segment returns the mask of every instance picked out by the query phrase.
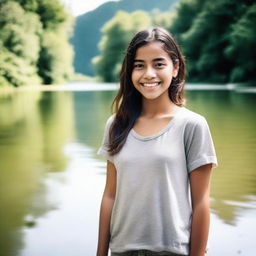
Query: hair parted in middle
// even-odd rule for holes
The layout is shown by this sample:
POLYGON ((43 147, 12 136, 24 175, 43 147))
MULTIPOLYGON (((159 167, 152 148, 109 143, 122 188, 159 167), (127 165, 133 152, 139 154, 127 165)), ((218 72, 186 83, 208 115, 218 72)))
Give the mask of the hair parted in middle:
POLYGON ((157 27, 148 29, 138 32, 131 41, 127 49, 122 65, 120 76, 120 87, 118 92, 113 101, 111 108, 115 116, 109 131, 109 137, 108 150, 109 154, 113 156, 119 152, 123 146, 130 131, 134 125, 136 120, 140 116, 142 109, 142 96, 135 88, 132 81, 132 76, 134 61, 136 55, 137 49, 152 42, 160 42, 164 51, 169 55, 174 65, 178 64, 179 68, 178 75, 172 79, 171 85, 168 89, 170 101, 179 106, 184 106, 185 102, 184 95, 184 87, 186 71, 185 64, 185 59, 180 49, 172 35, 167 30, 157 27))

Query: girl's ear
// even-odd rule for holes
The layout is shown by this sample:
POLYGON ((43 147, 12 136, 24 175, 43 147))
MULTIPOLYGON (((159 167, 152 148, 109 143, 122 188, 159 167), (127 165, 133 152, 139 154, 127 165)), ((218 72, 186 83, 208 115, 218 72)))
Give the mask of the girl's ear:
POLYGON ((173 72, 172 73, 174 74, 172 74, 174 78, 176 78, 178 74, 179 70, 179 62, 177 61, 173 67, 173 72))

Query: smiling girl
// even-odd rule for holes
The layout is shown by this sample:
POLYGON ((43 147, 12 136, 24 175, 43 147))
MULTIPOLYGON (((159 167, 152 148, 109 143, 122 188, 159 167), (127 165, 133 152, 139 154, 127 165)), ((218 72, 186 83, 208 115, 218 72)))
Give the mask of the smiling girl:
POLYGON ((106 184, 101 205, 97 256, 106 256, 110 247, 111 256, 175 255, 204 256, 207 244, 210 217, 209 202, 209 193, 211 172, 212 168, 217 166, 217 160, 209 128, 206 119, 202 116, 185 108, 183 95, 185 76, 185 67, 184 58, 174 39, 166 30, 159 28, 153 28, 137 33, 129 44, 123 63, 120 78, 120 88, 113 102, 115 109, 114 114, 110 116, 106 123, 103 141, 97 153, 107 159, 107 173, 106 184))

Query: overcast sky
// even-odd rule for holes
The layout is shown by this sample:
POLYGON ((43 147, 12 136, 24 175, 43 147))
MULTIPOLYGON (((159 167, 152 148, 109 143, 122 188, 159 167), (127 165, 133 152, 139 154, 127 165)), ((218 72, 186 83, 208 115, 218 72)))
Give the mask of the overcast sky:
MULTIPOLYGON (((84 13, 92 10, 96 8, 102 4, 106 2, 111 1, 109 0, 61 0, 68 8, 71 12, 73 15, 77 16, 84 13)), ((117 0, 111 0, 113 1, 119 1, 117 0)))

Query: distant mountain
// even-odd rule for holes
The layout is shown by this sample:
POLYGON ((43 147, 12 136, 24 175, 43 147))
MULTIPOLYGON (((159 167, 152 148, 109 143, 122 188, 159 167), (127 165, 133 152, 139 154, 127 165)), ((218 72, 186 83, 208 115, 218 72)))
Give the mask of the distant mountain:
POLYGON ((94 75, 93 66, 92 68, 91 59, 99 54, 98 48, 98 44, 101 38, 102 34, 100 30, 105 23, 113 17, 115 13, 119 10, 123 10, 127 12, 132 12, 138 10, 150 11, 154 9, 158 9, 161 11, 165 11, 170 10, 171 6, 179 0, 120 0, 122 1, 115 2, 111 1, 103 4, 94 10, 86 13, 77 17, 73 36, 71 40, 75 53, 74 60, 74 67, 76 72, 85 74, 90 75, 94 75))

